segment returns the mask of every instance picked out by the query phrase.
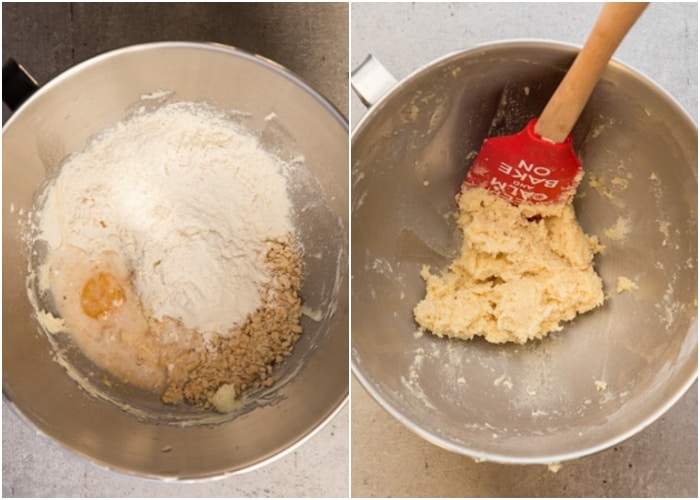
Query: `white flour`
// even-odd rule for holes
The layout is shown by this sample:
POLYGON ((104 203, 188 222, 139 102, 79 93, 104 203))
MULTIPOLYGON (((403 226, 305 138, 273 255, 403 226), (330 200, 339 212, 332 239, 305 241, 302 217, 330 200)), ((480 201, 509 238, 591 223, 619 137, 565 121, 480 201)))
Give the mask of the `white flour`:
POLYGON ((122 257, 129 268, 146 314, 158 319, 167 317, 178 319, 188 328, 225 334, 260 305, 261 284, 270 279, 265 266, 266 241, 287 237, 293 230, 290 218, 291 204, 287 194, 282 162, 262 149, 257 140, 211 108, 191 103, 174 103, 151 112, 140 112, 97 137, 85 150, 69 159, 45 194, 39 237, 56 249, 69 245, 80 248, 91 256, 105 250, 112 250, 122 257))

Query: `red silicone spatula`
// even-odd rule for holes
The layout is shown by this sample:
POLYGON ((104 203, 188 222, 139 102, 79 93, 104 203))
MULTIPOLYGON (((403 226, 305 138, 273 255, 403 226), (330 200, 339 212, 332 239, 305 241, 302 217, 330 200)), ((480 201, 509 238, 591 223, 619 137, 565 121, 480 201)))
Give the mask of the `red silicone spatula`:
POLYGON ((604 69, 621 41, 649 3, 606 3, 603 8, 588 39, 567 73, 550 99, 539 118, 533 118, 522 131, 514 135, 486 139, 472 165, 462 186, 483 187, 516 205, 524 202, 536 204, 555 204, 566 203, 573 197, 582 175, 581 164, 573 149, 571 132, 604 69))

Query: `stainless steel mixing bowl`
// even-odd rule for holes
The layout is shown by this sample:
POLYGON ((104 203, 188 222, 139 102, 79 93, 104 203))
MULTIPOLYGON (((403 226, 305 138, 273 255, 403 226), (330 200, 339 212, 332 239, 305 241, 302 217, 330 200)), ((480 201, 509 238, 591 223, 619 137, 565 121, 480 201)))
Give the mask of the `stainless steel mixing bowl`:
MULTIPOLYGON (((6 400, 38 430, 74 452, 108 468, 137 475, 173 479, 198 479, 242 471, 265 463, 296 447, 340 410, 348 395, 348 322, 347 269, 348 143, 347 122, 329 103, 290 72, 268 60, 232 48, 212 44, 158 43, 126 48, 102 55, 77 66, 45 85, 12 116, 3 129, 3 394, 6 400), (231 416, 163 406, 156 397, 125 387, 108 387, 101 382, 100 372, 73 349, 63 350, 64 340, 43 334, 33 319, 26 286, 28 220, 38 188, 69 154, 81 150, 91 136, 128 115, 138 105, 154 105, 175 100, 204 101, 231 112, 231 116, 258 134, 264 146, 285 160, 304 158, 303 164, 294 170, 291 188, 295 222, 305 249, 303 299, 312 314, 302 317, 303 335, 290 358, 278 370, 275 386, 257 391, 231 416), (54 359, 71 366, 71 377, 54 359), (82 390, 76 380, 88 387, 93 396, 82 390)), ((192 196, 207 196, 193 191, 192 196)))
POLYGON ((530 117, 537 116, 575 56, 577 48, 556 43, 516 41, 497 43, 451 54, 424 67, 393 87, 371 107, 351 136, 352 369, 363 385, 386 410, 420 436, 447 449, 484 460, 509 463, 556 463, 596 452, 630 437, 662 415, 688 389, 697 377, 697 127, 671 97, 643 76, 617 62, 610 63, 574 131, 575 147, 587 172, 574 203, 583 229, 599 236, 606 249, 594 262, 605 284, 605 305, 568 323, 563 331, 527 345, 491 345, 482 340, 459 341, 418 334, 411 310, 424 295, 425 286, 418 273, 424 264, 438 270, 447 266, 458 251, 461 239, 453 217, 456 195, 471 160, 487 135, 518 132, 530 117), (619 277, 632 279, 639 289, 617 293, 619 277), (614 231, 619 220, 629 223, 629 234, 619 239, 614 231))

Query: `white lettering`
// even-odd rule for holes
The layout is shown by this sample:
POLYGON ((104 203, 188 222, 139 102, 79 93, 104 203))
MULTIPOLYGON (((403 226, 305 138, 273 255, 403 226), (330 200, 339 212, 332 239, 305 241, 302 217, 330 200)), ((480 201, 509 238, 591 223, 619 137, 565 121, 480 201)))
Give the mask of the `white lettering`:
POLYGON ((499 171, 507 175, 511 175, 510 174, 513 169, 513 167, 504 162, 500 162, 500 164, 498 168, 499 171))
POLYGON ((503 181, 499 181, 496 177, 492 177, 488 187, 491 192, 495 193, 512 202, 519 201, 545 202, 549 200, 548 194, 529 191, 533 188, 530 186, 521 185, 517 182, 512 184, 503 181))
POLYGON ((533 186, 525 183, 522 183, 516 180, 512 184, 519 187, 523 189, 526 189, 531 191, 535 188, 533 186))
POLYGON ((496 178, 492 177, 489 185, 499 190, 505 191, 505 190, 508 185, 506 182, 500 181, 496 178))
POLYGON ((559 180, 546 178, 552 174, 552 170, 544 166, 538 166, 528 163, 524 160, 519 161, 517 168, 510 165, 504 162, 499 162, 498 171, 510 177, 516 181, 522 181, 522 184, 518 183, 518 185, 527 186, 527 184, 533 186, 542 185, 547 188, 552 189, 556 188, 559 184, 559 180))
POLYGON ((528 172, 531 172, 534 167, 534 164, 529 164, 523 159, 521 159, 518 165, 518 168, 522 169, 528 172))
POLYGON ((522 158, 516 167, 529 173, 531 172, 539 176, 544 177, 551 175, 552 172, 551 169, 545 166, 536 166, 533 164, 527 162, 522 158))

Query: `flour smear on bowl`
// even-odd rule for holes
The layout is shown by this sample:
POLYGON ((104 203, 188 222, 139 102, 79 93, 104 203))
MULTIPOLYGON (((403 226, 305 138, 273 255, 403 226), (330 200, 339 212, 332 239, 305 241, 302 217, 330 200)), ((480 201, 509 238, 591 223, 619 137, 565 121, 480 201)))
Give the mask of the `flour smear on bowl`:
POLYGON ((302 254, 291 219, 291 202, 288 196, 284 162, 262 148, 257 138, 210 105, 178 101, 147 112, 144 108, 94 138, 85 149, 69 158, 40 196, 38 229, 35 239, 47 242, 47 257, 36 270, 40 289, 51 296, 53 305, 36 311, 37 318, 51 334, 66 333, 89 359, 121 381, 159 394, 164 403, 184 403, 225 412, 235 409, 237 397, 247 389, 273 384, 273 368, 288 356, 300 335, 302 254))

